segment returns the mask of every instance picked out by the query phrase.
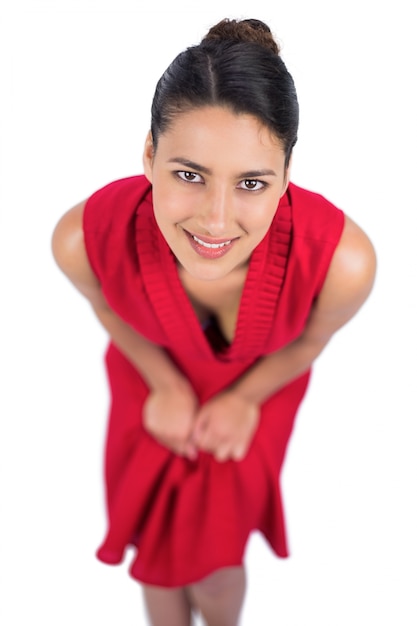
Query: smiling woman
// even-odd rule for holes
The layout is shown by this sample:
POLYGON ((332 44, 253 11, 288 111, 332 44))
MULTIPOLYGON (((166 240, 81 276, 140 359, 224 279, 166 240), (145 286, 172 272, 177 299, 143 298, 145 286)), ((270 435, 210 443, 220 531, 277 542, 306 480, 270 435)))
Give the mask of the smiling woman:
POLYGON ((57 263, 90 303, 112 339, 106 358, 112 397, 106 449, 108 532, 97 556, 106 563, 120 563, 129 544, 136 548, 130 574, 143 584, 150 621, 155 626, 189 626, 193 611, 200 611, 209 626, 237 625, 245 592, 244 551, 250 532, 260 529, 278 556, 288 555, 279 476, 298 407, 306 391, 311 365, 335 332, 357 312, 371 291, 375 272, 375 255, 369 239, 354 222, 321 196, 302 189, 290 182, 290 163, 298 126, 298 106, 294 85, 268 27, 258 20, 224 21, 212 28, 201 44, 188 49, 175 59, 158 83, 152 107, 152 120, 143 155, 144 174, 111 183, 69 211, 57 225, 52 242, 57 263))
POLYGON ((277 204, 288 187, 288 169, 285 164, 285 153, 282 143, 252 115, 238 114, 223 106, 198 107, 179 115, 159 138, 156 151, 152 135, 148 134, 144 155, 144 171, 153 188, 154 213, 159 228, 182 268, 197 280, 220 280, 237 268, 247 265, 252 252, 265 236, 275 215, 277 204), (215 264, 208 262, 214 259, 219 260, 215 264), (178 170, 179 165, 188 169, 178 170))

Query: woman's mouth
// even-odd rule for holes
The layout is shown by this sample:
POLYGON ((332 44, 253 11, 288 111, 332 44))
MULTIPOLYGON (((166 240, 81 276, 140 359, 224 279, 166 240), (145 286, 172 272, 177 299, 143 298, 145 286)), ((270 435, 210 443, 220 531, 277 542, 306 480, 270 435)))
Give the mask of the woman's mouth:
POLYGON ((217 243, 212 243, 206 242, 194 235, 191 235, 193 238, 198 244, 202 245, 207 248, 214 249, 221 248, 231 243, 231 240, 228 240, 217 243))
POLYGON ((232 247, 237 238, 231 239, 217 239, 204 237, 202 238, 189 232, 184 230, 190 242, 191 246, 196 253, 205 258, 212 259, 216 259, 225 255, 232 247))

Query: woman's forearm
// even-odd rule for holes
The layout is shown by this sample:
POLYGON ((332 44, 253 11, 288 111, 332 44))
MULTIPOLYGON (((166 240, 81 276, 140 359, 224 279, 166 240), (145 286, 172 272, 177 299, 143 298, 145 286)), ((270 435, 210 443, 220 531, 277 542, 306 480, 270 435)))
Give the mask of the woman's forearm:
POLYGON ((99 320, 110 336, 113 342, 139 372, 151 390, 175 389, 190 385, 186 379, 163 349, 145 338, 138 333, 108 307, 92 307, 99 320))
POLYGON ((242 376, 238 380, 233 386, 233 390, 251 402, 260 405, 284 386, 307 371, 328 341, 322 343, 309 341, 302 336, 279 351, 262 358, 242 376))

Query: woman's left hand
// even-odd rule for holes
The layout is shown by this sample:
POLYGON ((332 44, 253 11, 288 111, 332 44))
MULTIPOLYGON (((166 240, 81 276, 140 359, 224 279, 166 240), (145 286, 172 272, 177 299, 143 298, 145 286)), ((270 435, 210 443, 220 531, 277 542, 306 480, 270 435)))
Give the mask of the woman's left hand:
POLYGON ((232 390, 223 392, 215 396, 202 406, 197 415, 192 438, 199 449, 212 453, 218 461, 225 461, 231 459, 238 461, 243 459, 247 453, 258 425, 260 414, 259 407, 232 390))

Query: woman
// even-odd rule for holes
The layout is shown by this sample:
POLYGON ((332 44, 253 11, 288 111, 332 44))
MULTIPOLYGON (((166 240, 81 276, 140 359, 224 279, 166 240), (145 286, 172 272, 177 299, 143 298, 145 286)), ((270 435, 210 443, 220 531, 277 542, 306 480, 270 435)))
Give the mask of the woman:
POLYGON ((290 182, 291 154, 297 138, 298 106, 294 85, 268 27, 258 20, 223 21, 210 30, 202 42, 179 55, 160 79, 153 99, 151 128, 144 148, 144 175, 110 183, 64 215, 53 234, 53 249, 58 265, 90 303, 112 339, 106 358, 112 397, 106 449, 106 479, 109 528, 97 557, 108 563, 120 563, 127 545, 137 546, 131 576, 142 582, 150 621, 155 626, 188 626, 193 610, 200 611, 209 626, 236 626, 245 594, 244 551, 250 531, 260 529, 278 556, 288 555, 278 479, 296 413, 306 389, 310 367, 335 332, 356 313, 371 291, 375 270, 375 255, 369 239, 354 222, 321 196, 301 189, 290 182))

